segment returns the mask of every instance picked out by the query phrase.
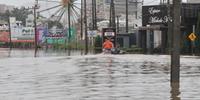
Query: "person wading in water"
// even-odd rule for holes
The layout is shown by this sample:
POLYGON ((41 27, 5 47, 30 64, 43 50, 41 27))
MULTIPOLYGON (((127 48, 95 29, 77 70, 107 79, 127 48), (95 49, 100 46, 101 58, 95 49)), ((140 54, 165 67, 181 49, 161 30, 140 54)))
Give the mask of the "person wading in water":
POLYGON ((110 52, 111 54, 111 49, 115 47, 114 46, 112 42, 111 43, 110 39, 105 39, 105 42, 103 44, 103 52, 110 52))

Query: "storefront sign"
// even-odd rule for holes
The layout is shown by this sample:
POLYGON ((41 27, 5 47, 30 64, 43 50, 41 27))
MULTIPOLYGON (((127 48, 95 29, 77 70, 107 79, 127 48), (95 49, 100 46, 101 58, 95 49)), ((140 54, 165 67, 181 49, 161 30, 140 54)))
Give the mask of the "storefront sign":
POLYGON ((172 18, 168 16, 167 11, 168 8, 166 7, 168 6, 162 5, 163 6, 157 5, 153 6, 143 6, 143 10, 142 15, 143 13, 142 17, 143 15, 143 24, 144 26, 150 24, 166 24, 169 22, 167 21, 172 21, 172 18))

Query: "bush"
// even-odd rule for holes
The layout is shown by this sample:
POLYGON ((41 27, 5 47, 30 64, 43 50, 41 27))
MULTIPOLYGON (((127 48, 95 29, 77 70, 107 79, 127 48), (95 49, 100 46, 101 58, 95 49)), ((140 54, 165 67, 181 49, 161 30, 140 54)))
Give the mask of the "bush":
POLYGON ((134 45, 132 45, 131 48, 125 48, 121 49, 123 50, 127 53, 134 54, 138 53, 142 53, 143 52, 142 48, 140 48, 134 45))
POLYGON ((95 38, 94 49, 96 53, 102 52, 102 37, 98 36, 95 38))

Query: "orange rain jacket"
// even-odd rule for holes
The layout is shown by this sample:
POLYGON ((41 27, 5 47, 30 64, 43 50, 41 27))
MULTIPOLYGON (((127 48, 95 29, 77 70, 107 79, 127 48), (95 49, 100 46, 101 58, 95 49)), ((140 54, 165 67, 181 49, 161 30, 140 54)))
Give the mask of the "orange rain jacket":
POLYGON ((105 49, 109 49, 113 48, 113 43, 111 41, 107 40, 103 43, 103 48, 105 49))

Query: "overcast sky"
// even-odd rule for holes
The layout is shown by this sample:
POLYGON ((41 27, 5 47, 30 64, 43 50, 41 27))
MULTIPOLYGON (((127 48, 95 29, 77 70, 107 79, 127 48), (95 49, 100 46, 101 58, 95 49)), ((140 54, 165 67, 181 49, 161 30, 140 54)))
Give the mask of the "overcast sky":
MULTIPOLYGON (((20 7, 21 6, 26 6, 31 7, 34 3, 35 0, 0 0, 0 4, 12 5, 20 7)), ((144 0, 144 4, 146 5, 150 5, 157 4, 161 1, 159 0, 144 0)), ((52 0, 55 1, 62 1, 60 0, 52 0)), ((187 0, 182 0, 185 1, 187 0)))
MULTIPOLYGON (((36 0, 0 0, 0 4, 4 4, 18 6, 18 7, 21 6, 25 6, 23 5, 28 6, 29 6, 29 7, 34 4, 34 1, 36 0)), ((144 4, 158 4, 160 0, 144 0, 144 4)), ((53 0, 56 1, 61 1, 59 0, 53 0)))

